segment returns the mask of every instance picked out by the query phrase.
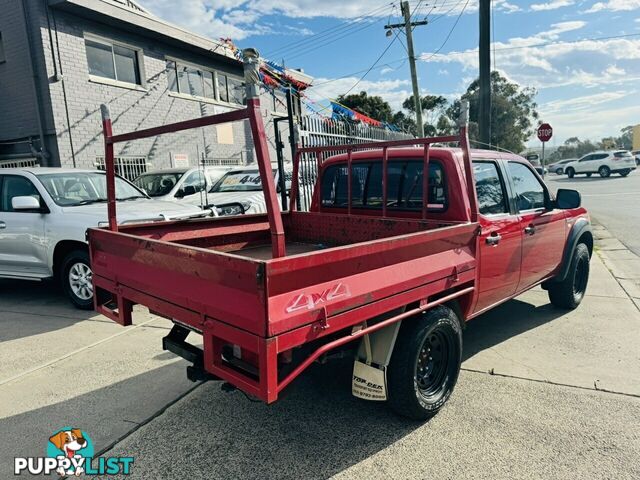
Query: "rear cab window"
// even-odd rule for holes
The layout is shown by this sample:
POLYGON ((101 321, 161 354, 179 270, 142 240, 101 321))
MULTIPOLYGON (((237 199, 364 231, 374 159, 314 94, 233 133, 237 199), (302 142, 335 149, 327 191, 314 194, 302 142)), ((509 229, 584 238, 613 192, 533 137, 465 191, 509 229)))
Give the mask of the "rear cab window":
POLYGON ((483 215, 497 215, 509 213, 506 190, 499 168, 495 162, 488 160, 486 161, 473 161, 473 169, 478 203, 479 213, 483 215))
MULTIPOLYGON (((423 204, 423 171, 424 165, 422 159, 394 159, 388 161, 387 168, 388 189, 387 194, 387 209, 391 211, 421 211, 423 204)), ((351 191, 352 199, 351 208, 382 209, 383 204, 382 175, 382 161, 360 161, 352 163, 351 191)), ((324 169, 321 185, 321 206, 331 208, 348 208, 348 171, 346 162, 330 165, 324 169)), ((447 188, 443 166, 439 160, 431 159, 429 163, 428 200, 427 211, 432 212, 444 212, 447 207, 447 188)))

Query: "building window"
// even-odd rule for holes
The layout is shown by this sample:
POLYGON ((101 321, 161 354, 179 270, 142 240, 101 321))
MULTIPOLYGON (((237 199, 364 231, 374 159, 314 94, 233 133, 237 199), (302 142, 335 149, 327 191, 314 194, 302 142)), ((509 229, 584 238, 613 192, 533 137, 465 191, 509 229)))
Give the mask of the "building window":
POLYGON ((139 52, 132 48, 117 44, 110 43, 105 41, 86 38, 85 41, 87 61, 90 75, 132 84, 141 85, 141 76, 139 60, 139 52))
POLYGON ((232 103, 240 105, 245 104, 244 89, 244 84, 242 80, 231 77, 219 72, 216 72, 170 60, 167 60, 166 64, 168 85, 169 91, 195 97, 216 100, 227 103, 232 103))
POLYGON ((6 61, 4 46, 2 34, 2 32, 0 32, 0 63, 2 63, 6 61))

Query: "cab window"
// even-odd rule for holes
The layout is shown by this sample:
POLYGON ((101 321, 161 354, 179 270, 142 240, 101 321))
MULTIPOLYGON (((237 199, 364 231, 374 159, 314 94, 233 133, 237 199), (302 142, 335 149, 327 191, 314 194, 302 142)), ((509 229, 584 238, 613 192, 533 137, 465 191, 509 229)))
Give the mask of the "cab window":
POLYGON ((19 176, 5 176, 0 189, 0 210, 6 212, 14 212, 12 205, 12 198, 20 196, 31 196, 39 200, 42 200, 38 191, 31 181, 26 178, 19 176))
MULTIPOLYGON (((422 160, 389 160, 387 167, 388 190, 387 195, 387 208, 391 210, 412 211, 421 211, 423 202, 423 170, 424 166, 422 160)), ((359 162, 352 165, 351 189, 352 193, 352 208, 382 209, 383 194, 382 187, 382 162, 359 162)), ((321 183, 321 205, 327 207, 347 207, 348 195, 348 173, 346 164, 337 164, 327 167, 324 172, 321 183)), ((447 205, 446 186, 443 168, 439 161, 431 160, 429 164, 428 210, 436 212, 444 211, 447 205)))
POLYGON ((183 189, 189 186, 193 186, 196 192, 204 191, 205 187, 205 177, 202 171, 197 170, 193 172, 186 177, 182 185, 183 189))
POLYGON ((545 202, 545 191, 543 186, 531 170, 525 164, 514 162, 508 162, 508 168, 509 174, 511 177, 519 211, 544 208, 545 202))
POLYGON ((508 211, 504 186, 499 173, 497 166, 494 162, 473 162, 473 167, 478 203, 479 212, 483 215, 493 215, 507 213, 508 211))

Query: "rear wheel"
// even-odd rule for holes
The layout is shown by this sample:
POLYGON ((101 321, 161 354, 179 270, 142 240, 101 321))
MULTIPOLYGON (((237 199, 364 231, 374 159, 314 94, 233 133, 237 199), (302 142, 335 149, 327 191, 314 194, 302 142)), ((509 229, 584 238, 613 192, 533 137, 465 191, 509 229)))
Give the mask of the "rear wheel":
POLYGON ((60 281, 63 289, 73 304, 78 308, 88 310, 93 308, 93 294, 92 271, 90 266, 89 253, 85 250, 76 250, 69 253, 65 258, 62 264, 61 275, 60 281))
POLYGON ((605 165, 604 165, 600 167, 598 171, 599 175, 603 178, 605 178, 609 177, 611 173, 610 168, 605 165))
POLYGON ((556 169, 555 173, 558 175, 562 175, 563 173, 563 169, 561 168, 557 168, 559 169, 556 169))
POLYGON ((581 302, 585 294, 589 277, 589 262, 590 258, 588 248, 583 242, 576 246, 566 278, 561 282, 552 282, 548 284, 548 294, 551 303, 557 307, 569 309, 575 309, 581 302))
POLYGON ((389 403, 392 409, 400 415, 418 420, 425 420, 435 415, 444 405, 452 393, 460 371, 462 348, 462 335, 460 321, 455 313, 448 307, 440 306, 412 319, 407 319, 400 330, 388 369, 389 403))
POLYGON ((622 177, 624 177, 628 176, 631 171, 630 169, 625 169, 627 170, 623 170, 619 172, 622 177))
POLYGON ((573 178, 575 175, 575 170, 572 168, 568 168, 566 171, 567 175, 569 178, 573 178))

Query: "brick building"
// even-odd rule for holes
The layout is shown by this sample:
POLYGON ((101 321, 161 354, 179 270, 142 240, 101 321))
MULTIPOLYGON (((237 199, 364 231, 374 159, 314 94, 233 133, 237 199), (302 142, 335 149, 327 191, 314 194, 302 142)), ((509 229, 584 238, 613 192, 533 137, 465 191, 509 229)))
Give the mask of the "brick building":
MULTIPOLYGON (((244 100, 242 66, 228 45, 192 33, 161 20, 130 0, 0 0, 0 164, 24 165, 33 162, 46 166, 93 168, 102 161, 103 147, 101 134, 100 103, 109 104, 113 120, 115 133, 140 129, 240 108, 244 100)), ((178 163, 195 165, 203 156, 210 163, 224 162, 251 163, 254 155, 248 126, 238 123, 209 127, 118 145, 116 152, 119 162, 133 165, 134 170, 169 167, 178 163)), ((264 119, 268 134, 273 131, 272 118, 285 113, 283 94, 265 91, 262 97, 264 119)), ((310 84, 311 78, 299 72, 288 70, 289 75, 310 84)))

